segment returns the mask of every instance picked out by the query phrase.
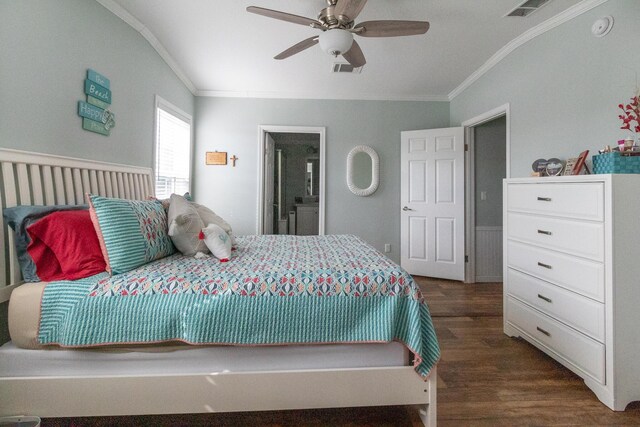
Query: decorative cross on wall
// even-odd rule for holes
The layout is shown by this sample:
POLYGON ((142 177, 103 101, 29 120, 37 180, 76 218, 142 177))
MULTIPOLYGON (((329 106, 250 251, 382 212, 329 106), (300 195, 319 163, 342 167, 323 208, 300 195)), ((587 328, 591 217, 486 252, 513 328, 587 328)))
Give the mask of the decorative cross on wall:
POLYGON ((238 159, 234 154, 230 159, 232 162, 232 166, 234 167, 236 166, 236 162, 238 159))

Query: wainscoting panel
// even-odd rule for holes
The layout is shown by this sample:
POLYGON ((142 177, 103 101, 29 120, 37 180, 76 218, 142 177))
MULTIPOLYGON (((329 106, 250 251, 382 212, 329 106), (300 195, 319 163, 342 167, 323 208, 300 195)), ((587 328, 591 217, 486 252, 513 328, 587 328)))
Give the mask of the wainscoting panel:
POLYGON ((476 282, 502 282, 503 278, 503 228, 500 226, 477 226, 475 235, 476 249, 475 269, 476 271, 476 282))

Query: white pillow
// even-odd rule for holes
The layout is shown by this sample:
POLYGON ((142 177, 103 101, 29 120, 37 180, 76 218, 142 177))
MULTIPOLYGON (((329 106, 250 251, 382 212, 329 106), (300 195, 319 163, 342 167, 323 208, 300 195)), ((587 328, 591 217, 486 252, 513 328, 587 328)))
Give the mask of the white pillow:
POLYGON ((231 255, 231 237, 227 234, 223 228, 215 224, 209 224, 208 226, 202 229, 204 236, 204 242, 214 256, 222 262, 228 262, 231 255))
POLYGON ((169 228, 168 233, 177 249, 186 256, 193 256, 198 252, 208 253, 207 245, 199 238, 199 234, 205 225, 201 219, 195 207, 182 196, 175 194, 171 194, 168 215, 169 228))

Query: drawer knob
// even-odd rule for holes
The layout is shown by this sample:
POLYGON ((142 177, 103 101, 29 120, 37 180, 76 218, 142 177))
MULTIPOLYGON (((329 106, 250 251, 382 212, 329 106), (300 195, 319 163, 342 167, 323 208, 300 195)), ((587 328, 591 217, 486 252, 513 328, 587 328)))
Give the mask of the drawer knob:
POLYGON ((552 303, 552 300, 551 299, 540 294, 537 294, 538 298, 543 300, 549 303, 552 303))
POLYGON ((552 232, 551 231, 541 230, 539 229, 537 230, 538 234, 548 235, 548 236, 552 235, 552 232))
POLYGON ((540 201, 544 201, 548 202, 552 201, 552 199, 548 197, 537 197, 537 200, 540 201))
POLYGON ((552 266, 547 264, 541 263, 543 262, 537 262, 538 266, 548 269, 552 269, 552 266))
POLYGON ((551 334, 545 330, 539 327, 536 327, 537 330, 543 334, 549 337, 551 337, 551 334))

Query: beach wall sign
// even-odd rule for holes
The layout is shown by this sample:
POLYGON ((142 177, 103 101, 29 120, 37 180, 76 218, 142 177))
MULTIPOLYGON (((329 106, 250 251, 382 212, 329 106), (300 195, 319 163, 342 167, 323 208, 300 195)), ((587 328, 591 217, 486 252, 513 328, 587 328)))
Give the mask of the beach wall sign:
POLYGON ((108 136, 110 135, 110 131, 115 125, 115 116, 109 109, 112 99, 110 80, 101 74, 91 69, 87 69, 87 77, 84 83, 84 92, 86 96, 86 101, 78 101, 78 114, 82 119, 82 128, 86 130, 108 136))

